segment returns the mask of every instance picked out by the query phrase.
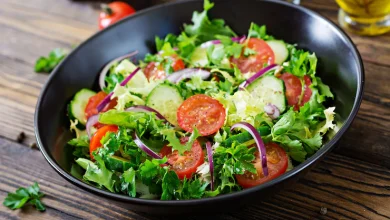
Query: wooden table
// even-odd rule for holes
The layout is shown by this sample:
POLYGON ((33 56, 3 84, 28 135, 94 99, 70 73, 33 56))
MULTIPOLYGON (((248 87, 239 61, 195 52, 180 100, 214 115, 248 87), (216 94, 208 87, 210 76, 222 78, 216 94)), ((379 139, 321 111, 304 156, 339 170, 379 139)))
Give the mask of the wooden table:
MULTIPOLYGON (((0 219, 5 218, 15 219, 20 218, 48 219, 109 218, 128 218, 147 219, 153 217, 137 214, 113 205, 107 201, 79 189, 60 177, 48 164, 37 148, 29 147, 35 142, 33 124, 33 116, 38 95, 48 76, 34 73, 33 68, 36 59, 42 55, 47 55, 50 50, 56 47, 70 48, 88 38, 97 31, 97 4, 77 2, 66 0, 2 0, 0 10, 0 179, 0 202, 5 198, 7 192, 13 191, 20 186, 27 186, 37 180, 46 196, 43 201, 47 206, 47 212, 41 213, 30 207, 22 210, 12 211, 0 205, 0 219), (21 143, 17 143, 18 136, 23 131, 27 136, 21 143)), ((366 73, 365 92, 360 110, 352 126, 339 143, 337 148, 291 190, 284 191, 265 201, 259 198, 259 203, 248 207, 239 212, 214 216, 223 219, 288 219, 390 219, 390 34, 370 38, 350 34, 363 57, 366 73), (327 209, 326 214, 319 211, 327 209)), ((337 23, 337 5, 331 0, 302 0, 304 6, 312 9, 337 23)))

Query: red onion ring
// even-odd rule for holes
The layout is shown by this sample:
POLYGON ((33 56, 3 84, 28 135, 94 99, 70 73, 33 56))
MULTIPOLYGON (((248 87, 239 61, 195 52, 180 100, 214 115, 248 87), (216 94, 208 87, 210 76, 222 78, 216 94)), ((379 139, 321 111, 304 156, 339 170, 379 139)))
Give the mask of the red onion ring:
POLYGON ((86 126, 86 131, 88 135, 89 138, 91 138, 91 136, 90 129, 97 123, 98 123, 99 116, 97 113, 96 115, 90 116, 87 121, 86 126))
POLYGON ((160 113, 156 110, 147 106, 140 105, 136 105, 131 107, 130 107, 126 109, 125 110, 125 111, 136 112, 153 112, 155 113, 157 118, 163 120, 167 121, 168 123, 168 120, 160 113))
MULTIPOLYGON (((111 92, 101 101, 97 107, 98 112, 101 112, 104 108, 110 101, 113 94, 113 92, 111 92)), ((140 70, 140 67, 137 67, 132 73, 123 80, 120 84, 120 86, 125 86, 128 82, 129 80, 133 78, 136 73, 140 70)))
POLYGON ((248 79, 243 82, 239 87, 239 90, 242 90, 255 80, 263 75, 268 72, 279 68, 280 66, 276 64, 272 64, 262 69, 248 79))
POLYGON ((273 104, 267 104, 264 108, 265 113, 271 118, 274 119, 278 118, 280 115, 280 110, 273 104))
MULTIPOLYGON (((216 45, 221 43, 221 41, 219 40, 213 40, 205 42, 200 45, 201 48, 207 48, 211 46, 212 45, 216 45)), ((239 37, 235 37, 231 38, 232 41, 238 43, 243 43, 245 41, 246 37, 244 34, 243 36, 239 37)))
POLYGON ((211 180, 211 189, 213 192, 214 188, 214 171, 213 156, 212 147, 210 142, 206 142, 206 148, 208 156, 209 165, 211 180))
POLYGON ((250 124, 246 122, 240 122, 233 125, 230 130, 232 131, 235 128, 241 128, 247 131, 253 137, 255 141, 260 154, 261 163, 263 171, 264 176, 268 176, 268 169, 267 164, 266 149, 264 143, 258 131, 250 124))
POLYGON ((173 83, 177 83, 185 79, 188 79, 193 77, 194 76, 199 76, 203 79, 206 79, 210 77, 211 73, 208 71, 196 68, 185 68, 187 69, 180 70, 169 75, 168 75, 165 79, 173 83))
POLYGON ((99 78, 99 85, 102 90, 106 87, 105 82, 105 78, 109 70, 114 63, 130 58, 138 54, 138 51, 134 51, 130 53, 119 57, 111 61, 107 64, 104 67, 100 73, 99 78))
POLYGON ((138 147, 148 155, 152 157, 153 158, 158 159, 162 159, 162 157, 158 154, 156 153, 144 144, 138 136, 136 132, 134 132, 132 136, 135 143, 138 147))

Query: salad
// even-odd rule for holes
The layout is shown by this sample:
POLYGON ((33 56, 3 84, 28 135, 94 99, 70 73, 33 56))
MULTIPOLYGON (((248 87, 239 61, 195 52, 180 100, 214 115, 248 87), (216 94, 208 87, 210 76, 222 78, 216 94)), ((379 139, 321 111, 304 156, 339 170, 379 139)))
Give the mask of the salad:
POLYGON ((334 120, 335 107, 324 105, 333 99, 332 93, 316 74, 317 58, 314 53, 299 49, 295 46, 268 34, 265 27, 251 22, 247 35, 238 35, 221 19, 210 19, 207 12, 215 5, 208 0, 204 0, 204 11, 193 13, 192 24, 184 24, 183 30, 179 35, 169 34, 163 38, 155 36, 157 54, 146 54, 143 60, 135 61, 136 51, 114 60, 105 66, 100 74, 100 91, 96 92, 85 88, 76 93, 68 106, 69 125, 76 137, 68 142, 69 148, 73 151, 74 161, 71 171, 73 175, 87 183, 108 191, 146 199, 176 200, 195 199, 218 196, 263 184, 287 172, 319 150, 330 130, 337 130, 334 120))

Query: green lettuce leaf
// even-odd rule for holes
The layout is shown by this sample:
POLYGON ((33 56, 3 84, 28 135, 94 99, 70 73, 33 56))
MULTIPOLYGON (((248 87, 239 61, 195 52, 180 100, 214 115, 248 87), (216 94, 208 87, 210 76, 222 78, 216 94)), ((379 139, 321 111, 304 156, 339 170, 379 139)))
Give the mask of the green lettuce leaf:
POLYGON ((229 26, 225 25, 224 20, 220 19, 216 19, 210 20, 207 14, 210 9, 214 6, 214 3, 210 3, 210 0, 204 0, 204 11, 199 13, 196 10, 193 14, 192 19, 193 25, 185 24, 184 26, 184 30, 187 35, 191 37, 196 35, 198 40, 197 43, 198 45, 204 42, 215 39, 215 35, 221 35, 228 36, 232 37, 236 35, 229 26))
MULTIPOLYGON (((249 29, 247 38, 259 38, 265 40, 271 40, 275 38, 271 36, 266 33, 266 27, 265 25, 259 26, 253 22, 252 22, 249 29)), ((249 51, 248 52, 249 54, 249 51)))

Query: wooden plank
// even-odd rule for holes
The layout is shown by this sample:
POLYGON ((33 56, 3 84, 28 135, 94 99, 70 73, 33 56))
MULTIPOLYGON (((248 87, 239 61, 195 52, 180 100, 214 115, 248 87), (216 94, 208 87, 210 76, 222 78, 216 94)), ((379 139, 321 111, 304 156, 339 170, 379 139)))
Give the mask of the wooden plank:
MULTIPOLYGON (((230 219, 254 219, 260 217, 264 219, 386 219, 390 218, 390 170, 380 166, 338 155, 332 153, 292 189, 284 191, 267 200, 259 199, 259 203, 251 205, 238 212, 228 213, 215 216, 215 218, 230 219), (327 215, 320 214, 321 207, 327 208, 327 215)), ((144 214, 139 215, 120 207, 116 206, 105 200, 84 191, 70 184, 57 174, 49 165, 39 151, 29 149, 6 140, 0 138, 0 202, 4 198, 7 192, 14 191, 17 187, 29 185, 38 180, 42 190, 47 196, 43 198, 43 202, 49 206, 46 212, 40 213, 31 208, 20 211, 11 211, 0 205, 0 215, 9 218, 19 218, 26 217, 47 219, 52 218, 117 218, 155 218, 144 214), (15 158, 23 163, 15 162, 15 158)), ((202 219, 195 217, 191 219, 202 219)))

